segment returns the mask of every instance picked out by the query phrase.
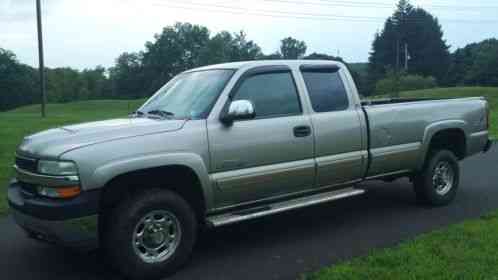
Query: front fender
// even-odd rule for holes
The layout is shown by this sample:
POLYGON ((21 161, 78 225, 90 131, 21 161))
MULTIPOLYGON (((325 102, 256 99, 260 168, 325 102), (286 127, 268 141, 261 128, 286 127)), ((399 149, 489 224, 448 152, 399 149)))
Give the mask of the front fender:
POLYGON ((208 172, 203 160, 198 154, 179 152, 178 153, 156 154, 143 155, 138 157, 120 159, 106 164, 97 168, 91 177, 91 182, 87 182, 93 186, 104 186, 112 179, 119 175, 138 170, 159 167, 169 166, 173 165, 180 166, 184 166, 189 168, 196 174, 200 181, 206 204, 206 209, 211 209, 213 200, 212 191, 210 184, 208 172))

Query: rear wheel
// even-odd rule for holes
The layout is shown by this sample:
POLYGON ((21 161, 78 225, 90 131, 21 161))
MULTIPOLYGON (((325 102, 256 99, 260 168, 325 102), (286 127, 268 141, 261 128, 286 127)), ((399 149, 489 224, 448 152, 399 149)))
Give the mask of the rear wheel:
POLYGON ((414 188, 418 201, 427 204, 435 206, 443 206, 448 204, 454 200, 459 184, 459 169, 458 160, 452 152, 447 150, 432 151, 421 173, 417 174, 414 181, 414 188))
POLYGON ((196 238, 197 224, 194 212, 187 202, 177 194, 168 190, 153 189, 142 192, 121 202, 113 211, 103 234, 103 248, 113 266, 125 276, 134 279, 155 279, 172 273, 185 263, 191 253, 196 238))

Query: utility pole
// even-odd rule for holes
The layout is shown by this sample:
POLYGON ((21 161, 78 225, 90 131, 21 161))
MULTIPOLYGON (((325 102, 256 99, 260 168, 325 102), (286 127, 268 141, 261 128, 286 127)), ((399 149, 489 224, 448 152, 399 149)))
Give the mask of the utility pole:
POLYGON ((408 45, 406 42, 404 45, 404 52, 405 56, 404 59, 405 57, 404 66, 405 72, 409 71, 408 70, 408 64, 409 56, 408 49, 408 45))
POLYGON ((45 75, 44 66, 43 43, 42 31, 41 12, 41 7, 40 0, 36 0, 37 22, 38 40, 39 62, 39 68, 41 99, 41 116, 44 117, 46 116, 45 109, 46 100, 45 85, 45 75))
POLYGON ((398 73, 400 68, 400 38, 399 40, 400 35, 398 33, 398 37, 396 41, 396 54, 395 52, 396 58, 396 64, 395 69, 396 73, 398 73))

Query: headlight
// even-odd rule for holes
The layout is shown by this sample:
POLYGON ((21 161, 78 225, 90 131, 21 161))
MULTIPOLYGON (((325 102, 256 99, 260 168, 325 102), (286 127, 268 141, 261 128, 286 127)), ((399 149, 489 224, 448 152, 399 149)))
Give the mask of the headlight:
POLYGON ((75 163, 67 161, 56 161, 40 160, 38 163, 38 172, 42 174, 53 175, 77 175, 77 168, 75 164, 75 163))

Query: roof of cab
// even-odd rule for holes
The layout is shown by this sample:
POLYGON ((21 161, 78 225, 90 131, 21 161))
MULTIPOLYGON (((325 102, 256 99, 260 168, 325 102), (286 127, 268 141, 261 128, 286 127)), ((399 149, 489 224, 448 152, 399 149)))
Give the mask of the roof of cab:
POLYGON ((280 65, 285 65, 290 67, 299 66, 305 64, 309 65, 310 64, 322 64, 336 65, 342 68, 343 64, 340 62, 328 60, 253 60, 251 61, 247 61, 233 62, 204 66, 192 69, 185 71, 186 73, 189 72, 208 70, 217 69, 232 69, 237 70, 243 68, 250 68, 259 66, 280 65))

